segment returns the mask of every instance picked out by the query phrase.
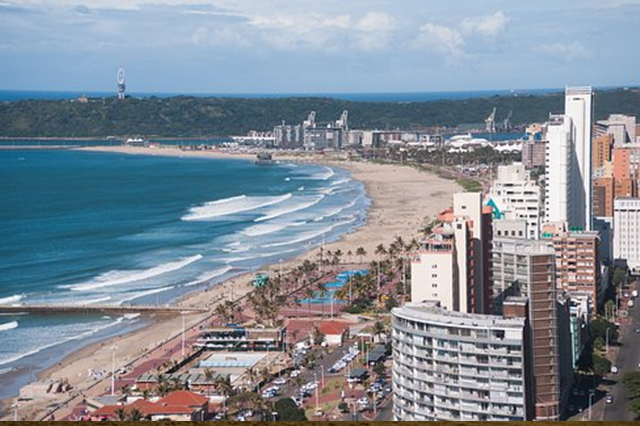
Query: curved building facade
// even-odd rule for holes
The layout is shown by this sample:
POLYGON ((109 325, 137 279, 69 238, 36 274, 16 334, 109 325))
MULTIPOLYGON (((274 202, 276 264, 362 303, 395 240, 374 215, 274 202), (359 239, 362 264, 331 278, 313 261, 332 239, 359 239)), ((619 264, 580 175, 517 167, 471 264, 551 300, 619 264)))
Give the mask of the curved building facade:
POLYGON ((525 361, 526 319, 470 314, 446 310, 440 307, 438 302, 427 302, 419 304, 409 304, 393 310, 393 409, 394 419, 400 421, 492 421, 501 420, 510 421, 527 420, 531 418, 528 386, 525 361))

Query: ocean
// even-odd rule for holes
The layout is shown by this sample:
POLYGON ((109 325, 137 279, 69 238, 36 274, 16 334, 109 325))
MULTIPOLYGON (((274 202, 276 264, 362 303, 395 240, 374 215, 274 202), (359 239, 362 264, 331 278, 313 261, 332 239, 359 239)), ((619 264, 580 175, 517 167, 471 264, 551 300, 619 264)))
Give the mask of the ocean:
MULTIPOLYGON (((348 101, 365 102, 422 102, 438 100, 454 100, 480 98, 496 96, 513 96, 540 95, 548 93, 563 92, 565 88, 547 88, 545 89, 498 90, 454 91, 420 92, 392 92, 370 93, 229 93, 161 93, 139 92, 127 92, 128 96, 139 98, 148 98, 153 96, 163 98, 180 96, 237 98, 260 99, 268 98, 317 97, 330 98, 348 101)), ((117 95, 116 91, 110 92, 50 91, 0 90, 0 101, 13 101, 34 99, 47 100, 55 100, 72 99, 84 96, 96 98, 113 97, 117 95)))
MULTIPOLYGON (((164 157, 66 150, 13 151, 0 151, 0 293, 0 304, 45 303, 85 304, 164 304, 186 293, 294 256, 326 242, 331 242, 364 223, 369 202, 362 185, 345 170, 306 164, 258 165, 245 160, 164 157)), ((0 399, 13 395, 38 370, 54 363, 80 344, 142 325, 140 318, 117 316, 90 316, 5 315, 0 318, 0 399)))

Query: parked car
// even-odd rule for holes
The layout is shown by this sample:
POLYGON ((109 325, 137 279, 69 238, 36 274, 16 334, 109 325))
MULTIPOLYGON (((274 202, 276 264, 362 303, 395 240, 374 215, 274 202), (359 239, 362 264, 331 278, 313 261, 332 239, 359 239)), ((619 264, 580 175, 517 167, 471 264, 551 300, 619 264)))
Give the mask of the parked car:
POLYGON ((615 366, 611 366, 610 372, 613 374, 617 374, 618 372, 618 368, 615 366))
POLYGON ((606 395, 605 400, 607 404, 612 404, 614 401, 614 399, 612 395, 606 395))
POLYGON ((301 370, 292 370, 290 374, 290 377, 294 378, 299 376, 301 372, 299 371, 301 370))

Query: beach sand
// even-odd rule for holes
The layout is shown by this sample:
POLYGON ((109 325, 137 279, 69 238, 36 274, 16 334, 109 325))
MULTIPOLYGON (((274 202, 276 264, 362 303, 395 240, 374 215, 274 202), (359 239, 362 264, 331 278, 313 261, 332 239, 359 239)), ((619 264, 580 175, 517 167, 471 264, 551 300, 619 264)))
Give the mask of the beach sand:
MULTIPOLYGON (((367 252, 366 258, 373 258, 374 248, 381 243, 388 245, 399 235, 406 241, 420 237, 419 231, 435 217, 437 213, 451 205, 453 193, 460 190, 456 183, 416 169, 412 167, 349 161, 322 156, 293 156, 285 154, 279 155, 274 159, 304 161, 343 168, 350 171, 354 178, 362 182, 372 203, 368 212, 366 224, 353 232, 345 235, 337 242, 325 245, 325 250, 355 251, 362 246, 367 252)), ((66 378, 74 388, 74 392, 83 391, 86 395, 104 393, 108 380, 87 390, 95 381, 86 374, 89 369, 111 371, 112 346, 117 345, 116 369, 143 356, 145 352, 171 337, 178 339, 182 329, 182 318, 172 318, 151 318, 151 324, 139 330, 117 337, 90 345, 74 353, 59 364, 45 370, 37 376, 40 381, 66 378)), ((190 294, 177 301, 177 305, 192 307, 213 307, 221 300, 232 297, 237 298, 249 292, 251 275, 245 274, 210 288, 190 294)), ((177 148, 99 147, 101 148, 82 148, 88 151, 111 152, 131 154, 189 157, 254 159, 256 154, 248 152, 199 151, 183 151, 177 148)), ((42 401, 20 402, 20 418, 36 420, 47 412, 42 401)), ((291 259, 287 259, 281 266, 286 269, 307 259, 317 260, 318 248, 291 259)), ((186 316, 187 327, 193 327, 207 318, 208 314, 186 316)), ((60 395, 53 401, 47 400, 46 405, 65 400, 69 395, 60 395)), ((275 271, 280 265, 273 265, 262 269, 275 271)), ((5 407, 13 401, 3 401, 5 407)))

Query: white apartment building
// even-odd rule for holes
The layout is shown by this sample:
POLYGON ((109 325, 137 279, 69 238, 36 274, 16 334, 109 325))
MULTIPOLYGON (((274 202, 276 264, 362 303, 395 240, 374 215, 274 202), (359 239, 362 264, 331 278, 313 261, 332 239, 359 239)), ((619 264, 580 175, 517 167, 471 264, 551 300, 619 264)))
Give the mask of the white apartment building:
POLYGON ((434 301, 421 304, 409 304, 392 310, 393 346, 393 415, 395 421, 494 421, 498 420, 517 421, 530 419, 525 362, 525 319, 461 313, 443 309, 434 301))
POLYGON ((543 207, 541 189, 532 178, 522 163, 515 163, 510 165, 502 165, 498 167, 498 176, 488 194, 488 204, 494 208, 493 214, 494 220, 523 220, 526 224, 526 239, 538 239, 540 235, 540 225, 543 207))
POLYGON ((454 198, 454 207, 440 213, 438 217, 440 225, 434 228, 430 238, 422 242, 422 247, 418 252, 411 265, 412 271, 411 297, 413 302, 420 302, 426 300, 439 300, 445 309, 467 312, 483 312, 485 308, 485 287, 487 269, 483 265, 489 261, 490 250, 485 250, 485 246, 490 248, 487 234, 490 218, 484 222, 488 214, 483 213, 482 193, 455 193, 454 198))
POLYGON ((563 115, 550 115, 549 121, 547 125, 546 164, 545 187, 545 222, 568 222, 571 215, 571 186, 570 182, 572 163, 571 119, 563 115))
POLYGON ((613 239, 614 253, 613 253, 615 261, 625 261, 631 272, 635 275, 640 274, 640 198, 619 198, 614 201, 614 235, 613 239))
POLYGON ((574 223, 570 222, 570 226, 583 228, 588 231, 592 230, 592 143, 593 121, 593 107, 592 103, 593 91, 591 85, 582 87, 567 87, 565 91, 565 115, 571 118, 572 125, 571 134, 575 167, 571 170, 571 187, 572 203, 574 203, 573 216, 574 223))
POLYGON ((547 137, 546 164, 547 168, 546 185, 545 222, 567 222, 571 228, 581 228, 588 231, 592 229, 592 127, 593 119, 592 96, 592 87, 567 87, 565 93, 565 115, 551 115, 547 128, 547 137))

